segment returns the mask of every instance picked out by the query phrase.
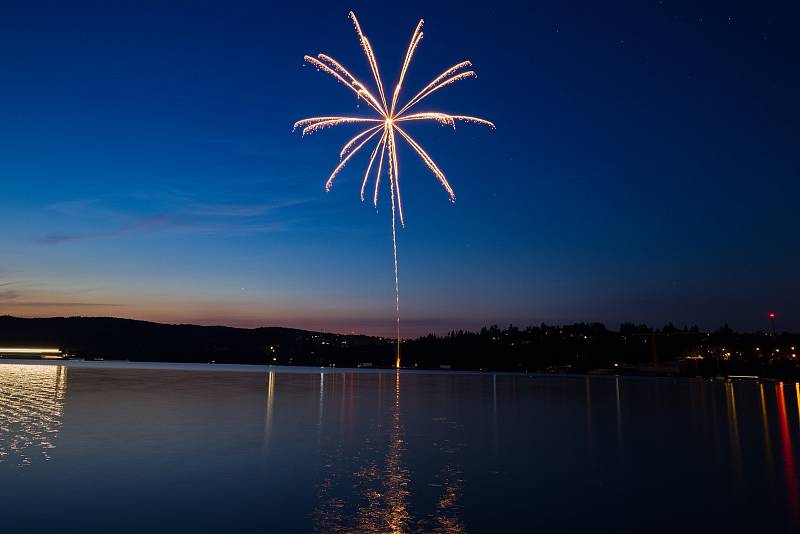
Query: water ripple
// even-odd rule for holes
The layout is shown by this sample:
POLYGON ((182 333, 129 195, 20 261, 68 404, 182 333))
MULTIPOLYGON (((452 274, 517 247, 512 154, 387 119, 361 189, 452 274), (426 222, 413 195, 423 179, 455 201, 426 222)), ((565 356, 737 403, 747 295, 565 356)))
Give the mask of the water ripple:
POLYGON ((67 378, 67 368, 62 366, 10 365, 0 365, 0 463, 12 462, 19 468, 27 467, 37 461, 51 459, 50 451, 56 447, 56 441, 63 422, 64 406, 67 378))

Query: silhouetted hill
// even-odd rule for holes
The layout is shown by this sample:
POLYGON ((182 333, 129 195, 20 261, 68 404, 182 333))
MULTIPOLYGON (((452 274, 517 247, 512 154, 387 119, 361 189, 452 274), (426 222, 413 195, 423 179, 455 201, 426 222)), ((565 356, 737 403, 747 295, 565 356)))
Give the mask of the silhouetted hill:
POLYGON ((218 326, 175 325, 125 319, 100 317, 43 318, 29 319, 1 316, 0 321, 0 346, 55 346, 72 355, 87 358, 122 359, 142 361, 205 362, 262 364, 271 363, 306 365, 326 365, 333 362, 342 365, 355 365, 361 362, 371 362, 377 365, 389 365, 392 360, 392 344, 380 339, 366 336, 327 334, 296 329, 273 327, 249 329, 218 326))

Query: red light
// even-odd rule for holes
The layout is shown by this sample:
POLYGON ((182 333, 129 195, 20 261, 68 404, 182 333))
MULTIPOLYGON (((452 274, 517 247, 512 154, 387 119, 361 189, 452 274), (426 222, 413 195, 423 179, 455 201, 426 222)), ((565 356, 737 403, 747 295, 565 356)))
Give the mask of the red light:
POLYGON ((774 319, 776 318, 776 314, 772 312, 768 314, 768 316, 770 319, 774 319))

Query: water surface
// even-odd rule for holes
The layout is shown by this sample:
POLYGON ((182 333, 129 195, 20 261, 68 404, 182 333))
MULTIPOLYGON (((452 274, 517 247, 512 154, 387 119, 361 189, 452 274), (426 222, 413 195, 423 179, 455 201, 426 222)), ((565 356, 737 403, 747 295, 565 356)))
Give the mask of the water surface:
POLYGON ((146 365, 76 362, 62 364, 0 363, 0 513, 4 531, 49 532, 571 532, 582 530, 609 532, 791 532, 800 529, 797 453, 800 436, 800 386, 794 383, 732 383, 688 380, 461 373, 432 373, 222 366, 146 365))

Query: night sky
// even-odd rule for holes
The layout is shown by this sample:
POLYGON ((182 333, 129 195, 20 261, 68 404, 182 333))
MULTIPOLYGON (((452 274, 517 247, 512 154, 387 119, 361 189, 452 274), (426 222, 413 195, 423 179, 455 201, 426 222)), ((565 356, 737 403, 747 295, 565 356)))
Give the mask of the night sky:
POLYGON ((358 130, 342 126, 301 139, 290 126, 304 116, 369 113, 343 86, 303 62, 303 54, 329 53, 365 80, 370 75, 346 12, 354 9, 375 48, 386 82, 394 84, 416 20, 425 18, 425 35, 405 83, 407 98, 449 65, 470 58, 479 76, 439 92, 418 109, 477 115, 496 122, 497 130, 466 124, 456 130, 422 123, 408 128, 439 163, 457 192, 455 205, 410 149, 400 149, 406 228, 399 232, 401 309, 404 336, 479 326, 600 321, 615 329, 622 321, 764 330, 769 310, 778 312, 778 329, 800 329, 800 298, 797 203, 800 186, 800 58, 798 10, 762 2, 707 3, 666 1, 501 3, 381 2, 287 2, 279 9, 266 2, 119 2, 75 3, 3 2, 0 8, 0 312, 20 316, 107 315, 162 321, 247 326, 278 325, 346 332, 392 334, 395 305, 388 189, 377 209, 358 200, 366 153, 340 174, 330 194, 322 185, 338 161, 339 147, 358 130))

